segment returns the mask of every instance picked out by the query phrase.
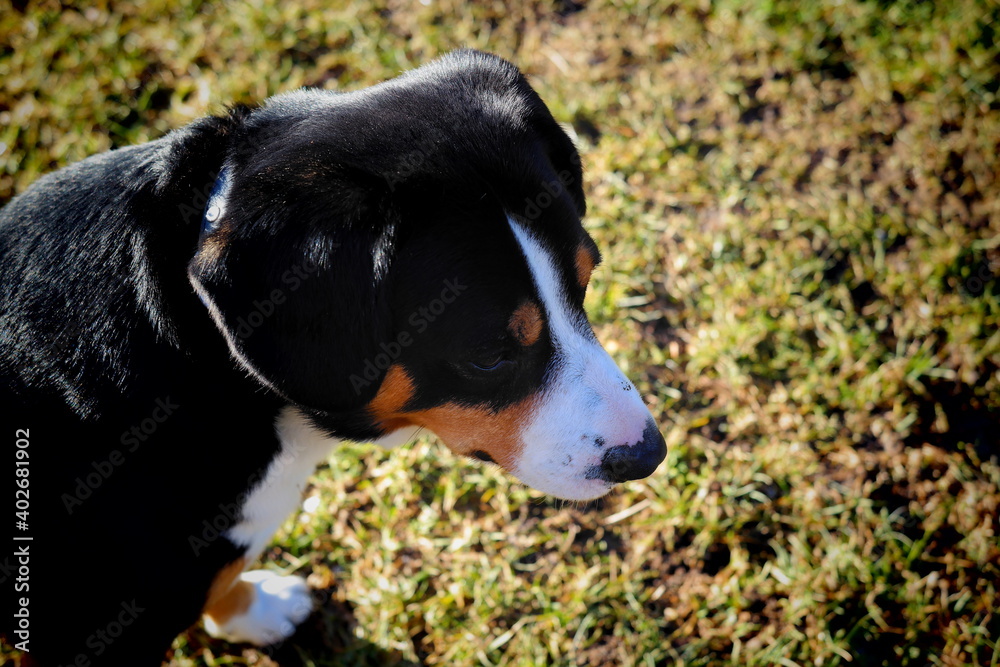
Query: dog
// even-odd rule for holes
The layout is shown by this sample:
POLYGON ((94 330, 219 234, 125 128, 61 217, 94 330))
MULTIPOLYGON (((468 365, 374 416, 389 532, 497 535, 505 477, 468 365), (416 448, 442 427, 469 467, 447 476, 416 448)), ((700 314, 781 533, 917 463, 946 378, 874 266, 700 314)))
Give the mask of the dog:
POLYGON ((563 499, 597 499, 622 482, 650 476, 665 457, 666 444, 639 393, 597 341, 583 309, 585 290, 601 255, 581 224, 585 206, 580 159, 575 146, 516 67, 494 55, 464 49, 367 89, 344 93, 305 89, 202 119, 147 144, 105 152, 47 175, 0 210, 0 368, 4 404, 24 468, 27 521, 18 543, 30 572, 16 590, 8 638, 44 665, 158 664, 175 637, 200 619, 213 637, 264 645, 287 638, 312 609, 303 579, 248 569, 299 502, 309 475, 340 440, 373 441, 391 448, 423 429, 433 432, 454 452, 498 465, 531 487, 563 499))

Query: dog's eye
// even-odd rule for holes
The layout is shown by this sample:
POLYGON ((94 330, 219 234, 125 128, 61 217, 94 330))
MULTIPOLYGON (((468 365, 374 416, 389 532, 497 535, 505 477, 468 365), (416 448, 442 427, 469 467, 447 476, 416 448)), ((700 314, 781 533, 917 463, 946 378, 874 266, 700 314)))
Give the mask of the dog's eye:
POLYGON ((505 366, 511 362, 503 351, 482 356, 469 362, 470 366, 479 371, 493 371, 505 366))

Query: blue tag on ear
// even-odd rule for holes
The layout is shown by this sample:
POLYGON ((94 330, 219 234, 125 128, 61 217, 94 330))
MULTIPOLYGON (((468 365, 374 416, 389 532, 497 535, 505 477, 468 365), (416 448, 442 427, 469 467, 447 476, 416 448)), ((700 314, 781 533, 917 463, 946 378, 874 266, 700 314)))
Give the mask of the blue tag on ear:
POLYGON ((214 185, 208 197, 202 221, 201 234, 211 233, 218 229, 225 212, 225 206, 230 186, 229 167, 224 167, 217 177, 214 185))

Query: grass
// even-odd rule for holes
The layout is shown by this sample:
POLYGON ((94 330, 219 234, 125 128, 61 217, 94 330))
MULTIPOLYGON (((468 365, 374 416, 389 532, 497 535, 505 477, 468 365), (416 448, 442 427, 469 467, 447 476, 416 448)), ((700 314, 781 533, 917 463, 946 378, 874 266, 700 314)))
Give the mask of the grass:
POLYGON ((335 8, 316 0, 279 5, 153 1, 54 12, 42 6, 0 13, 0 203, 43 173, 107 148, 145 141, 235 101, 250 102, 303 85, 352 90, 392 76, 459 45, 489 49, 520 64, 559 118, 580 136, 590 205, 586 223, 605 255, 587 300, 598 335, 647 397, 669 443, 668 461, 657 474, 589 507, 570 506, 542 497, 490 468, 457 459, 433 441, 386 453, 368 445, 344 445, 316 475, 305 508, 275 540, 262 566, 303 573, 316 588, 321 610, 295 640, 271 652, 221 644, 196 628, 176 640, 169 665, 1000 665, 1000 461, 1000 46, 1000 6, 988 0, 835 2, 658 0, 489 2, 369 0, 335 8))

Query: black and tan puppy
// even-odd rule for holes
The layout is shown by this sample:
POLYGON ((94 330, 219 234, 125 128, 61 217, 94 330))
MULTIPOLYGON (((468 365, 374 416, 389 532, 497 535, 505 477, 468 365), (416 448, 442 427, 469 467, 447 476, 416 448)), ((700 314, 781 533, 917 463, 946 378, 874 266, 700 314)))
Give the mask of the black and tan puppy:
POLYGON ((212 635, 263 644, 286 637, 309 612, 309 592, 300 578, 246 571, 299 500, 307 478, 340 439, 401 443, 417 428, 430 429, 457 453, 495 462, 532 487, 565 499, 595 499, 619 483, 650 475, 666 455, 664 441, 636 390, 595 339, 581 304, 599 252, 579 222, 585 208, 578 154, 516 67, 490 54, 462 50, 376 87, 344 94, 305 89, 270 99, 261 107, 203 119, 151 143, 100 154, 41 179, 0 211, 0 373, 7 428, 23 430, 31 471, 31 620, 28 650, 47 664, 157 664, 173 638, 203 615, 212 635))

